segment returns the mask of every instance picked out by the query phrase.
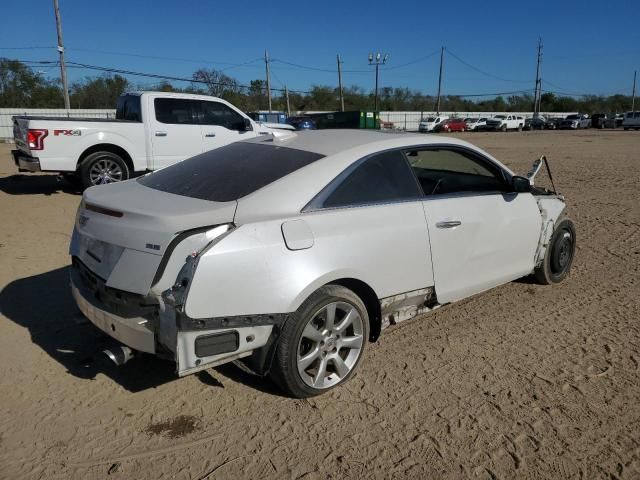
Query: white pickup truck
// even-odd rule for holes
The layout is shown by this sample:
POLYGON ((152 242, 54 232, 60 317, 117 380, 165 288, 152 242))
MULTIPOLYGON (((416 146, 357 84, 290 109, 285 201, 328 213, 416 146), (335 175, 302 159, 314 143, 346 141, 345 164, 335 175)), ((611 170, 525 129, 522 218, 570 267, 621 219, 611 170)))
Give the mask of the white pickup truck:
POLYGON ((200 95, 159 92, 134 92, 123 94, 118 101, 115 120, 59 117, 14 116, 14 136, 17 149, 13 151, 14 161, 20 171, 35 172, 60 172, 67 178, 84 188, 94 185, 126 180, 134 174, 166 167, 198 154, 238 141, 264 134, 276 134, 278 130, 294 130, 290 125, 255 122, 234 106, 219 98, 200 95))
POLYGON ((499 131, 516 130, 520 131, 523 129, 525 121, 524 117, 508 114, 500 115, 496 115, 491 118, 487 120, 484 129, 489 130, 501 130, 499 131))

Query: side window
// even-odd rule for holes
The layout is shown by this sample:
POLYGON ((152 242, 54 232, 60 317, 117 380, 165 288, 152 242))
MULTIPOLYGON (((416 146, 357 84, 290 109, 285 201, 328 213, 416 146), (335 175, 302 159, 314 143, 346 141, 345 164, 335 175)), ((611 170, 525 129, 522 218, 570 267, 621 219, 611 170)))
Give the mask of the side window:
POLYGON ((142 121, 141 112, 141 103, 140 96, 136 95, 123 95, 119 97, 117 104, 116 119, 140 122, 142 121))
POLYGON ((362 205, 389 202, 414 198, 419 198, 421 194, 405 158, 400 151, 390 151, 373 156, 367 159, 348 174, 328 196, 322 206, 326 208, 362 205))
POLYGON ((425 195, 438 195, 473 192, 506 191, 506 186, 499 171, 495 171, 478 160, 457 150, 445 149, 428 149, 426 150, 412 150, 406 152, 409 163, 421 185, 425 195))
POLYGON ((156 98, 154 101, 155 115, 158 122, 169 124, 198 124, 198 123, 195 113, 195 109, 197 105, 197 101, 185 99, 173 98, 156 98))
POLYGON ((245 128, 244 119, 240 114, 222 103, 211 101, 200 101, 201 113, 201 123, 207 125, 213 125, 225 127, 231 130, 237 130, 244 131, 245 128))

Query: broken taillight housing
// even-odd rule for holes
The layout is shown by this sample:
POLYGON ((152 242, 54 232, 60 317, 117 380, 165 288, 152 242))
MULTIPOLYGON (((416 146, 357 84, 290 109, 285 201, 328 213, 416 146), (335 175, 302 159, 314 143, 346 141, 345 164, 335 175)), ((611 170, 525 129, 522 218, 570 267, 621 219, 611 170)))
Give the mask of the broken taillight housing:
POLYGON ((30 151, 31 150, 43 150, 44 146, 44 140, 48 134, 48 130, 44 129, 29 129, 27 138, 30 151))

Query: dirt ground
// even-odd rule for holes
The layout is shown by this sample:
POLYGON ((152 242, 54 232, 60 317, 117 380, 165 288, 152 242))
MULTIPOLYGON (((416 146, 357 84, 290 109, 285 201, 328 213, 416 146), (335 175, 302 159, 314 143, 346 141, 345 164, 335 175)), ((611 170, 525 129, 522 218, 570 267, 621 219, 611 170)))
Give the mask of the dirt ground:
POLYGON ((577 226, 579 246, 572 274, 562 285, 547 287, 524 281, 512 283, 385 331, 377 344, 369 345, 357 375, 346 385, 316 399, 298 400, 283 397, 267 380, 251 377, 230 365, 181 379, 175 379, 172 364, 149 357, 138 357, 121 369, 109 366, 98 353, 106 338, 84 319, 73 304, 68 285, 68 242, 80 196, 64 191, 53 175, 18 176, 9 158, 9 147, 0 144, 0 366, 0 477, 33 479, 230 478, 542 478, 623 479, 640 478, 640 132, 582 131, 461 134, 523 174, 540 153, 548 154, 557 188, 568 198, 569 211, 577 226))

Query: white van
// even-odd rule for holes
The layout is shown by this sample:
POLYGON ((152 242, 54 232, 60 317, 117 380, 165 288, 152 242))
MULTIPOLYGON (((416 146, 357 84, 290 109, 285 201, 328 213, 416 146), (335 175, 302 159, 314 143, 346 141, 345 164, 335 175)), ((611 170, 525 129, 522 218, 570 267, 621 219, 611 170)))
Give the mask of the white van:
POLYGON ((430 132, 434 131, 435 127, 450 117, 442 115, 440 116, 435 116, 424 119, 419 123, 419 131, 423 133, 430 132))

